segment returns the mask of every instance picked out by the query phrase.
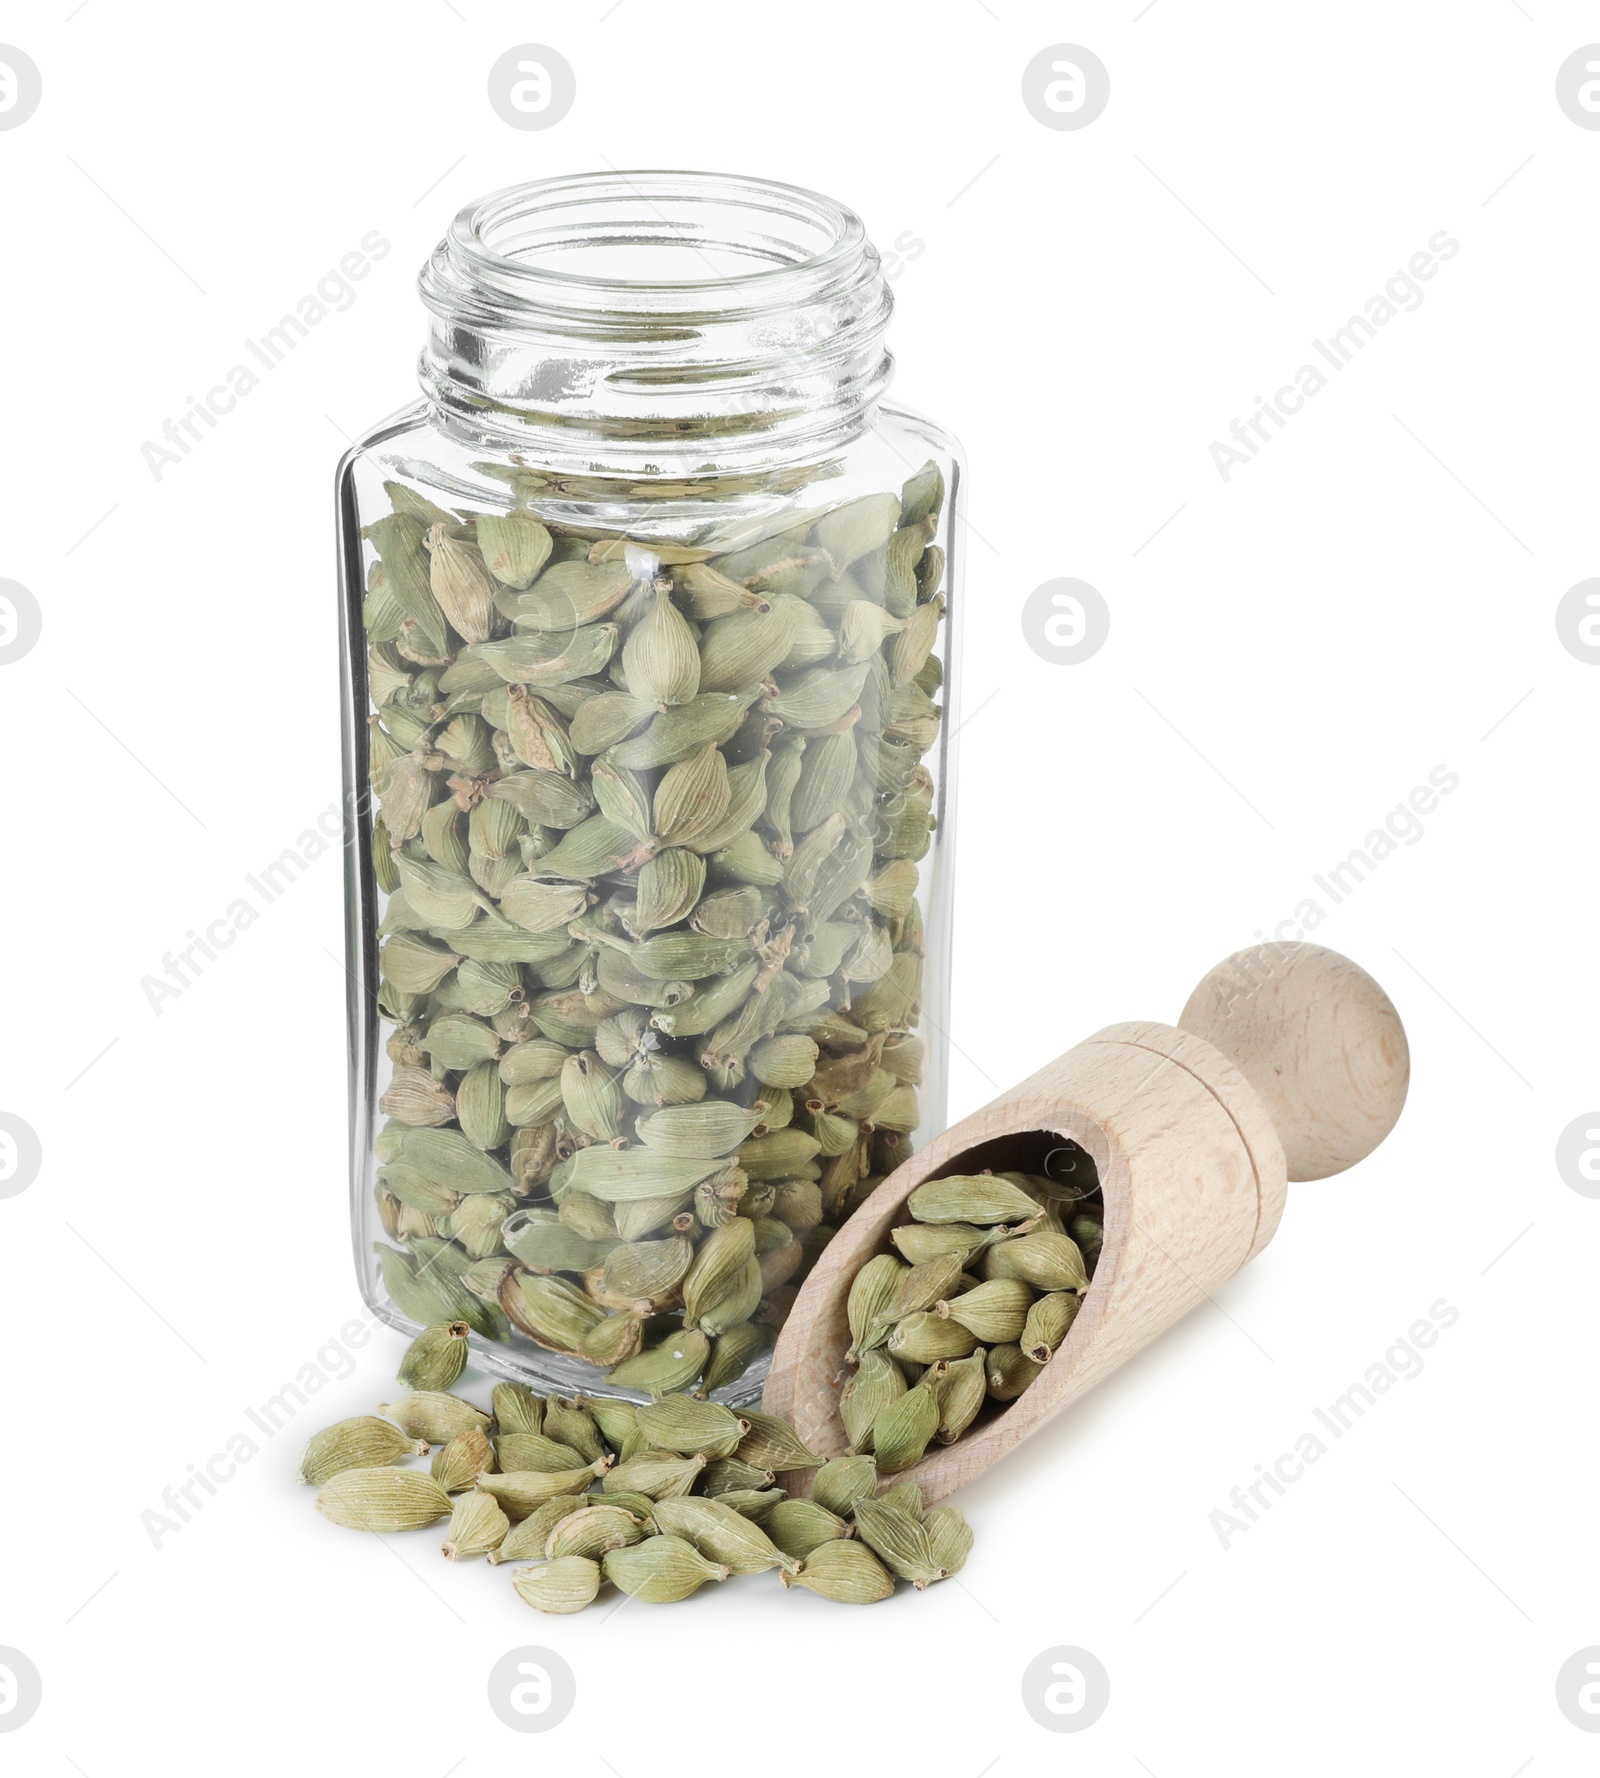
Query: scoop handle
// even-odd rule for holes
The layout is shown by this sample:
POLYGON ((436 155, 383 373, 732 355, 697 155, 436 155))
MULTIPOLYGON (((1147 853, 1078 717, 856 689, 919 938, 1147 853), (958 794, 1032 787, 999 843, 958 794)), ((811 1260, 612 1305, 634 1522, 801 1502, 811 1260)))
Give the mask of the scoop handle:
POLYGON ((1263 944, 1237 952, 1213 968, 1194 989, 1178 1021, 1181 1028, 1205 1039, 1230 1059, 1251 1084, 1269 1114, 1284 1149, 1289 1180, 1315 1180, 1341 1172, 1369 1154, 1393 1128, 1404 1106, 1409 1082, 1409 1050, 1399 1015, 1383 988, 1364 969, 1338 952, 1305 942, 1263 944))

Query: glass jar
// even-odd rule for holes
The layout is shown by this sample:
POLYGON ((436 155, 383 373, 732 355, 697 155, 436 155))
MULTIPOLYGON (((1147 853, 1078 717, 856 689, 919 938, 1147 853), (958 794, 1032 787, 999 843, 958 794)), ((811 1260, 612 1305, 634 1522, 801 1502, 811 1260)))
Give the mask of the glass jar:
POLYGON ((695 1386, 719 1400, 752 1400, 794 1291, 837 1226, 944 1116, 951 798, 949 747, 957 449, 933 424, 887 403, 889 290, 858 217, 825 197, 767 181, 678 173, 611 173, 519 185, 463 209, 420 276, 431 325, 419 368, 424 398, 368 432, 338 468, 345 681, 354 1230, 365 1299, 393 1326, 466 1321, 486 1369, 548 1388, 634 1395, 695 1386))

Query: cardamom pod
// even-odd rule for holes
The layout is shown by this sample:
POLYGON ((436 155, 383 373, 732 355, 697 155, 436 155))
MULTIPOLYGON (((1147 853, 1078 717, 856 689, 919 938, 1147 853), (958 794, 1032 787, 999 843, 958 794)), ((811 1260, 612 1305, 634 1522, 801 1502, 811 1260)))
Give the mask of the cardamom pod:
POLYGON ((936 1312, 939 1317, 956 1323, 975 1335, 981 1343, 1004 1344, 1018 1341, 1035 1294, 1030 1286, 1018 1279, 997 1279, 985 1282, 952 1298, 937 1303, 936 1312))
POLYGON ((954 1442, 970 1427, 985 1399, 988 1384, 986 1351, 980 1346, 969 1357, 942 1362, 942 1372, 932 1385, 938 1399, 939 1419, 936 1435, 939 1442, 947 1445, 954 1442))
POLYGON ((811 1500, 787 1499, 774 1505, 762 1522, 762 1528, 769 1540, 786 1556, 797 1561, 804 1561, 820 1546, 830 1541, 851 1538, 854 1534, 853 1527, 842 1518, 811 1500))
POLYGON ((868 1350, 862 1354, 855 1374, 845 1383, 840 1392, 839 1409, 853 1452, 871 1451, 874 1425, 880 1413, 892 1402, 906 1393, 908 1387, 904 1374, 892 1358, 883 1350, 868 1350))
POLYGON ((774 1473, 820 1467, 826 1460, 808 1450, 788 1422, 780 1418, 751 1410, 744 1410, 748 1428, 735 1453, 739 1460, 757 1468, 771 1469, 774 1473))
POLYGON ((498 1546, 510 1528, 510 1519, 492 1495, 476 1490, 460 1495, 454 1506, 442 1550, 448 1561, 466 1560, 481 1555, 498 1546))
POLYGON ((871 1551, 856 1541, 829 1541, 814 1547, 796 1574, 784 1573, 782 1577, 785 1586, 798 1586, 835 1603, 867 1604, 890 1597, 894 1591, 894 1581, 889 1572, 871 1551))
POLYGON ((775 1479, 772 1471, 758 1468, 735 1458, 714 1460, 708 1464, 703 1477, 704 1491, 707 1496, 715 1497, 739 1490, 764 1490, 771 1487, 775 1479))
POLYGON ((410 1345, 401 1360, 397 1379, 414 1391, 446 1391, 460 1376, 466 1365, 470 1330, 465 1322, 454 1321, 425 1328, 410 1345))
POLYGON ((300 1482, 319 1487, 343 1471, 387 1467, 405 1456, 428 1454, 428 1441, 409 1435, 386 1420, 371 1415, 345 1419, 314 1434, 299 1459, 296 1474, 300 1482))
POLYGON ((610 1469, 601 1482, 603 1492, 639 1492, 657 1501, 667 1497, 687 1494, 706 1465, 706 1457, 699 1453, 683 1456, 664 1450, 647 1449, 610 1469))
POLYGON ((347 1528, 382 1533, 421 1528, 451 1513, 450 1496, 428 1475, 420 1471, 379 1468, 346 1469, 332 1476, 322 1487, 316 1500, 318 1510, 333 1522, 347 1528))
POLYGON ((637 1426, 655 1448, 687 1455, 701 1453, 711 1458, 732 1456, 752 1424, 722 1405, 677 1394, 667 1396, 637 1410, 637 1426))
POLYGON ((708 1561, 685 1538, 662 1534, 632 1548, 607 1552, 602 1563, 605 1578, 636 1599, 652 1603, 671 1603, 687 1598, 706 1582, 720 1582, 732 1572, 727 1565, 708 1561))
POLYGON ((543 1434, 515 1433, 502 1433, 497 1440, 497 1453, 501 1469, 508 1472, 531 1470, 546 1472, 586 1470, 596 1461, 604 1461, 609 1467, 609 1452, 601 1459, 588 1459, 569 1446, 543 1434))
POLYGON ((851 1283, 846 1306, 847 1319, 852 1338, 849 1355, 858 1359, 874 1348, 883 1344, 888 1334, 887 1313, 906 1269, 890 1254, 878 1254, 866 1261, 851 1283))
POLYGON ((1052 1292, 1039 1297, 1030 1305, 1019 1340, 1023 1353, 1034 1362, 1044 1365, 1061 1346, 1082 1304, 1082 1298, 1072 1292, 1052 1292))
POLYGON ((380 1404, 378 1412, 396 1423, 406 1434, 435 1444, 444 1443, 464 1432, 487 1428, 489 1417, 474 1405, 457 1396, 440 1391, 425 1390, 411 1392, 392 1404, 380 1404))
POLYGON ((877 1467, 869 1456, 854 1456, 832 1459, 817 1469, 812 1479, 811 1500, 831 1513, 842 1518, 848 1517, 859 1501, 872 1497, 877 1481, 877 1467))
POLYGON ((544 1553, 553 1561, 572 1556, 598 1558, 611 1550, 627 1547, 642 1541, 645 1534, 641 1519, 620 1507, 596 1504, 564 1517, 550 1530, 544 1553))
POLYGON ((588 1497, 582 1494, 553 1497, 512 1525, 502 1542, 488 1553, 489 1564, 528 1560, 543 1561, 551 1531, 567 1517, 586 1509, 588 1497))
POLYGON ((983 1273, 986 1280, 1021 1280, 1044 1292, 1072 1291, 1081 1293, 1087 1289, 1089 1280, 1082 1252, 1075 1241, 1065 1234, 1046 1228, 991 1246, 984 1254, 983 1273))
POLYGON ((959 1510, 950 1505, 941 1505, 928 1512, 923 1522, 932 1559, 946 1576, 954 1575, 964 1565, 973 1543, 973 1532, 959 1510))
POLYGON ((597 1463, 582 1468, 547 1472, 519 1471, 482 1474, 477 1482, 480 1489, 493 1495, 513 1522, 525 1518, 557 1496, 583 1494, 593 1479, 604 1471, 605 1465, 597 1463))
POLYGON ((942 1316, 934 1311, 924 1311, 906 1317, 892 1327, 888 1335, 887 1350, 893 1358, 924 1365, 967 1356, 980 1344, 979 1336, 962 1322, 942 1316))
POLYGON ((1038 1206, 1028 1194, 1007 1180, 992 1174, 950 1176, 927 1182, 913 1190, 907 1200, 907 1210, 918 1222, 989 1224, 1027 1219, 1037 1213, 1038 1206))
POLYGON ((988 1394, 993 1400, 1006 1401, 1014 1399, 1033 1382, 1043 1367, 1023 1353, 1019 1344, 1008 1343, 991 1347, 987 1363, 988 1394))
POLYGON ((579 1555, 568 1555, 538 1566, 514 1570, 512 1578, 513 1586, 523 1601, 538 1610, 552 1614, 571 1614, 582 1610, 596 1599, 602 1582, 602 1569, 598 1561, 579 1555))
POLYGON ((946 1577, 934 1556, 929 1537, 918 1515, 882 1501, 868 1498, 858 1502, 853 1515, 858 1537, 871 1548, 896 1575, 911 1582, 919 1590, 924 1590, 932 1582, 946 1577))
POLYGON ((661 1499, 653 1516, 660 1532, 687 1538, 703 1556, 736 1575, 750 1575, 776 1568, 794 1569, 798 1560, 777 1547, 762 1528, 720 1499, 693 1497, 661 1499))
POLYGON ((482 1430, 475 1429, 456 1436, 434 1454, 430 1469, 433 1479, 449 1493, 453 1494, 475 1485, 480 1475, 495 1468, 495 1452, 487 1436, 482 1430))
POLYGON ((937 1398, 931 1389, 918 1386, 910 1389, 881 1411, 874 1422, 872 1431, 874 1459, 881 1474, 895 1474, 921 1460, 938 1425, 939 1413, 937 1398))
POLYGON ((700 1331, 680 1331, 677 1335, 619 1365, 611 1374, 610 1381, 615 1387, 657 1395, 663 1395, 688 1388, 700 1375, 710 1354, 711 1341, 700 1331))

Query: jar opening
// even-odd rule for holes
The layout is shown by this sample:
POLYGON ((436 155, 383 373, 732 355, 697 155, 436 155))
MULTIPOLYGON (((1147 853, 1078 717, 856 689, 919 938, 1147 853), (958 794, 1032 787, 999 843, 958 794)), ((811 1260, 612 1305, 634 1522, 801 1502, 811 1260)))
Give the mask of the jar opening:
POLYGON ((882 340, 892 304, 878 258, 857 215, 828 197, 776 182, 706 173, 607 171, 506 188, 462 209, 423 270, 419 290, 434 319, 420 369, 424 390, 440 421, 487 444, 511 444, 555 467, 672 476, 823 455, 860 429, 893 370, 882 340))
POLYGON ((772 288, 791 272, 790 285, 810 283, 862 253, 866 234, 857 216, 837 203, 795 187, 748 179, 673 171, 579 176, 507 189, 462 210, 452 227, 450 244, 473 262, 480 276, 513 298, 571 300, 583 291, 630 306, 653 297, 669 308, 682 295, 728 294, 726 286, 740 285, 739 298, 768 301, 794 300, 792 293, 772 288))

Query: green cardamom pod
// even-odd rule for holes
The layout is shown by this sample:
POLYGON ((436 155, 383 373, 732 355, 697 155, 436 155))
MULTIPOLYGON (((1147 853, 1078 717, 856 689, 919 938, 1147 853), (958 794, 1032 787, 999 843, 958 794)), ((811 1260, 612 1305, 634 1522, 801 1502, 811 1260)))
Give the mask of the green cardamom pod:
POLYGON ((540 1507, 558 1496, 583 1494, 594 1477, 602 1473, 606 1466, 598 1463, 577 1469, 546 1472, 522 1471, 482 1474, 479 1479, 479 1489, 493 1494, 512 1521, 526 1518, 540 1507))
POLYGON ((1072 1291, 1081 1293, 1087 1289, 1089 1280, 1082 1252, 1076 1242, 1068 1235, 1048 1229, 1040 1229, 1015 1239, 990 1246, 984 1254, 983 1273, 986 1280, 1021 1280, 1044 1292, 1072 1291))
POLYGON ((962 1259, 958 1253, 947 1253, 913 1267, 898 1280, 895 1292, 883 1313, 891 1325, 909 1315, 928 1310, 955 1290, 964 1270, 962 1259))
POLYGON ((602 1479, 602 1492, 609 1494, 615 1492, 637 1492, 656 1500, 671 1496, 688 1494, 706 1464, 704 1454, 679 1455, 665 1450, 648 1449, 616 1465, 602 1479))
POLYGON ((813 1548, 797 1573, 784 1573, 781 1578, 786 1586, 797 1586, 836 1603, 868 1604, 890 1597, 895 1590, 893 1577, 873 1553, 857 1541, 827 1541, 813 1548))
POLYGON ((543 1430, 544 1399, 526 1385, 513 1382, 503 1382, 495 1385, 492 1392, 492 1414, 500 1433, 539 1433, 543 1430))
POLYGON ((586 1461, 605 1459, 609 1454, 594 1416, 585 1403, 552 1397, 547 1401, 543 1432, 546 1437, 568 1447, 586 1461))
POLYGON ((678 1290, 694 1258, 693 1243, 682 1237, 671 1236, 661 1239, 615 1245, 607 1252, 602 1266, 600 1290, 607 1296, 628 1299, 654 1307, 667 1308, 674 1304, 678 1290))
POLYGON ((585 1470, 598 1460, 586 1458, 569 1446, 543 1434, 515 1433, 502 1433, 497 1442, 497 1453, 501 1470, 508 1472, 531 1470, 545 1472, 585 1470))
POLYGON ((636 1599, 652 1603, 671 1603, 688 1597, 706 1582, 720 1582, 731 1573, 727 1565, 707 1561, 689 1541, 675 1535, 658 1535, 635 1547, 607 1552, 602 1564, 605 1578, 636 1599))
POLYGON ((1036 1215, 1039 1207, 1021 1188, 993 1174, 951 1176, 928 1182, 916 1188, 907 1199, 907 1209, 917 1221, 927 1223, 962 1223, 987 1224, 1023 1220, 1036 1215))
POLYGON ((914 1480, 894 1485, 877 1498, 880 1504, 908 1514, 920 1523, 924 1514, 924 1504, 920 1486, 914 1480))
POLYGON ((979 1336, 961 1322, 942 1316, 934 1311, 924 1311, 905 1317, 891 1328, 886 1348, 893 1358, 917 1364, 933 1364, 940 1360, 965 1357, 974 1351, 980 1343, 979 1336))
POLYGON ((380 1404, 378 1412, 394 1422, 410 1436, 425 1439, 432 1444, 441 1444, 464 1432, 487 1428, 489 1417, 483 1411, 461 1398, 445 1392, 424 1390, 411 1392, 392 1404, 380 1404))
POLYGON ((952 1444, 970 1427, 984 1401, 988 1388, 986 1351, 981 1347, 965 1358, 942 1362, 942 1373, 933 1384, 939 1406, 939 1420, 936 1436, 940 1444, 952 1444))
POLYGON ((515 1326, 538 1344, 550 1350, 571 1355, 579 1354, 583 1337, 604 1317, 605 1310, 562 1278, 524 1274, 510 1274, 500 1294, 500 1305, 515 1326))
POLYGON ((453 1494, 475 1485, 479 1476, 495 1467, 495 1452, 484 1431, 474 1429, 456 1436, 435 1453, 430 1468, 431 1477, 447 1492, 453 1494))
POLYGON ((504 585, 521 590, 530 586, 550 556, 552 545, 551 535, 546 527, 526 513, 480 514, 476 522, 476 537, 485 565, 491 574, 504 585))
POLYGON ((805 1085, 814 1072, 819 1052, 817 1044, 809 1037, 797 1033, 764 1038, 753 1047, 749 1059, 751 1072, 765 1085, 776 1088, 797 1088, 805 1085))
POLYGON ((1029 1308, 1019 1340, 1023 1353, 1035 1363, 1045 1364, 1062 1344, 1082 1304, 1082 1298, 1072 1292, 1051 1292, 1038 1298, 1029 1308))
POLYGON ((476 1490, 460 1495, 454 1506, 442 1550, 448 1561, 466 1560, 481 1555, 498 1546, 510 1528, 510 1519, 492 1495, 476 1490))
POLYGON ((553 1497, 513 1525, 499 1545, 487 1554, 491 1565, 513 1561, 543 1561, 551 1531, 567 1517, 586 1509, 589 1496, 578 1494, 553 1497))
POLYGON ((998 1279, 981 1283, 957 1296, 936 1303, 936 1315, 965 1328, 984 1344, 1014 1343, 1019 1341, 1029 1308, 1033 1302, 1035 1294, 1031 1286, 1018 1279, 998 1279))
POLYGON ((723 1101, 709 1101, 702 1103, 667 1107, 637 1121, 636 1136, 654 1153, 675 1158, 717 1160, 731 1155, 762 1120, 762 1112, 723 1101))
POLYGON ((852 1338, 849 1355, 858 1359, 867 1352, 884 1343, 888 1334, 888 1308, 907 1269, 890 1254, 878 1254, 866 1261, 851 1283, 846 1305, 847 1319, 852 1338))
POLYGON ((770 1469, 777 1473, 794 1470, 821 1467, 825 1459, 808 1450, 788 1422, 780 1418, 751 1410, 743 1410, 750 1427, 738 1446, 736 1454, 739 1460, 758 1468, 770 1469))
POLYGON ((579 1555, 570 1555, 533 1567, 516 1569, 512 1577, 513 1586, 523 1601, 538 1610, 552 1614, 571 1614, 582 1610, 596 1599, 602 1582, 602 1566, 593 1559, 579 1555))
POLYGON ((988 1394, 992 1400, 1007 1401, 1014 1399, 1034 1381, 1043 1367, 1023 1353, 1019 1344, 1008 1343, 991 1347, 987 1363, 988 1394))
MULTIPOLYGON (((653 1534, 654 1510, 658 1503, 650 1496, 631 1490, 613 1490, 604 1496, 604 1504, 613 1505, 630 1513, 641 1521, 648 1535, 653 1534)), ((588 1503, 592 1503, 595 1497, 591 1497, 588 1503)))
POLYGON ((812 1479, 810 1500, 840 1518, 848 1517, 858 1502, 871 1497, 878 1481, 876 1466, 869 1456, 852 1456, 832 1459, 817 1469, 812 1479))
POLYGON ((709 1362, 705 1366, 697 1394, 705 1397, 739 1380, 760 1353, 770 1344, 771 1336, 765 1328, 749 1321, 729 1326, 715 1341, 709 1362))
POLYGON ((550 1532, 545 1549, 546 1556, 554 1561, 573 1555, 598 1559, 608 1551, 631 1546, 643 1540, 645 1534, 642 1521, 633 1514, 615 1506, 598 1505, 585 1508, 560 1520, 550 1532))
POLYGON ((635 624, 622 651, 622 665, 630 694, 653 703, 683 706, 699 691, 701 671, 699 647, 695 632, 669 597, 670 583, 662 583, 643 618, 635 624))
POLYGON ((710 1354, 710 1341, 705 1334, 697 1331, 681 1331, 659 1345, 625 1361, 612 1371, 610 1381, 615 1387, 657 1395, 663 1395, 688 1388, 699 1376, 710 1354))
POLYGON ((910 1467, 921 1459, 938 1425, 939 1415, 937 1398, 931 1389, 918 1386, 911 1389, 881 1411, 874 1422, 872 1432, 874 1458, 881 1473, 894 1474, 910 1467))
POLYGON ((950 1505, 940 1505, 928 1513, 923 1521, 932 1558, 946 1576, 954 1575, 964 1565, 973 1543, 973 1532, 960 1511, 950 1505))
POLYGON ((923 1590, 932 1582, 946 1577, 933 1556, 928 1535, 918 1516, 881 1501, 868 1498, 858 1502, 854 1512, 854 1521, 859 1538, 871 1548, 896 1575, 911 1582, 919 1590, 923 1590))
POLYGON ((425 1455, 430 1447, 425 1439, 407 1434, 389 1422, 371 1415, 345 1419, 316 1433, 307 1444, 299 1460, 296 1473, 298 1481, 319 1487, 343 1471, 387 1467, 405 1456, 425 1455))
POLYGON ((409 1389, 433 1390, 448 1389, 466 1368, 469 1328, 465 1321, 442 1321, 422 1330, 405 1350, 405 1357, 400 1360, 400 1381, 409 1389))
POLYGON ((774 1487, 767 1489, 730 1489, 709 1498, 713 1498, 759 1524, 775 1505, 788 1498, 786 1490, 774 1487))
POLYGON ((844 1519, 811 1500, 787 1499, 776 1504, 764 1518, 762 1528, 771 1542, 787 1556, 803 1562, 820 1546, 831 1541, 851 1538, 854 1530, 844 1519))
POLYGON ((316 1502, 319 1511, 333 1522, 347 1528, 382 1533, 421 1528, 451 1514, 450 1496, 428 1475, 420 1471, 379 1468, 360 1468, 341 1471, 323 1485, 316 1502))
POLYGON ((862 1353, 856 1372, 842 1387, 839 1399, 839 1411, 853 1451, 859 1453, 871 1450, 873 1427, 880 1413, 891 1403, 906 1393, 908 1387, 903 1371, 885 1351, 874 1349, 862 1353))
POLYGON ((666 1396, 637 1410, 637 1426, 655 1448, 687 1455, 702 1453, 709 1458, 732 1456, 752 1424, 722 1405, 678 1394, 666 1396))
POLYGON ((751 1575, 775 1568, 794 1569, 798 1561, 778 1548, 762 1528, 719 1499, 689 1497, 661 1499, 653 1516, 660 1532, 685 1538, 707 1559, 724 1567, 734 1575, 751 1575))

